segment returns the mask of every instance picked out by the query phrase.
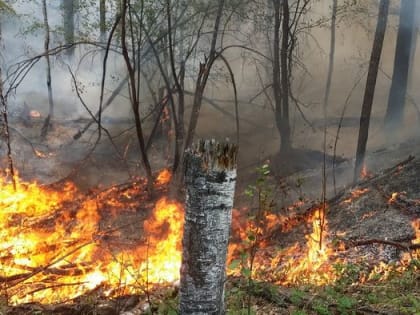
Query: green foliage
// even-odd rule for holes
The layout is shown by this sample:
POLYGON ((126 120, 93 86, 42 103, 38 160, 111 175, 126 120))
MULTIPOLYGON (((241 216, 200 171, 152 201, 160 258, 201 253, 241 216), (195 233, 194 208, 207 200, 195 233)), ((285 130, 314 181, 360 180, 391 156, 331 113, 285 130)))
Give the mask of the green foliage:
POLYGON ((0 1, 0 14, 3 14, 16 15, 16 13, 14 9, 8 4, 1 0, 0 1))
POLYGON ((342 314, 355 314, 354 311, 352 311, 357 302, 352 298, 347 296, 342 296, 337 299, 337 308, 341 315, 342 314))
POLYGON ((298 289, 293 288, 290 297, 291 303, 297 306, 301 306, 303 303, 303 299, 305 295, 306 294, 302 291, 298 289))
POLYGON ((333 314, 329 311, 328 306, 324 301, 317 300, 314 304, 313 308, 315 312, 319 315, 330 315, 333 314))
POLYGON ((360 265, 348 263, 349 264, 338 263, 333 266, 334 270, 338 277, 337 286, 338 287, 343 288, 352 284, 358 282, 358 281, 363 270, 362 269, 360 265))

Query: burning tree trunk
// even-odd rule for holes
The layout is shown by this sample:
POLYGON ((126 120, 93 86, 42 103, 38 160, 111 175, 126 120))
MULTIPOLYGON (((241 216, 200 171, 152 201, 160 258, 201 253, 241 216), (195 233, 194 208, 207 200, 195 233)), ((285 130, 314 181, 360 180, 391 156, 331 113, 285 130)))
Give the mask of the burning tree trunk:
POLYGON ((236 178, 236 161, 237 149, 236 145, 222 144, 211 141, 200 141, 198 145, 185 152, 185 179, 187 191, 185 221, 183 241, 183 253, 181 271, 180 314, 224 314, 224 295, 225 269, 227 248, 231 223, 231 216, 236 178))

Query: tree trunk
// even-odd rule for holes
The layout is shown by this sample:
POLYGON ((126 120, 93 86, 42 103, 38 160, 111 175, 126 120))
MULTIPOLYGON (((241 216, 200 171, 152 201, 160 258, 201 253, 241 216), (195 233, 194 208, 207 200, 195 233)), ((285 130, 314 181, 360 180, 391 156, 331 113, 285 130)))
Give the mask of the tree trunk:
POLYGON ((401 127, 404 112, 405 98, 406 97, 409 66, 410 55, 413 36, 414 24, 415 0, 401 0, 400 19, 397 38, 396 51, 394 61, 394 67, 390 92, 385 120, 385 126, 389 135, 395 135, 396 128, 401 127))
POLYGON ((377 24, 373 46, 370 61, 367 79, 360 120, 360 125, 356 155, 356 159, 353 182, 356 182, 359 178, 363 164, 366 150, 371 112, 375 89, 379 65, 387 23, 389 4, 389 0, 381 0, 380 4, 377 24))
MULTIPOLYGON (((280 27, 281 23, 280 8, 280 0, 273 0, 274 10, 274 27, 273 50, 273 90, 275 105, 275 117, 276 125, 280 135, 280 140, 282 136, 281 123, 282 125, 282 100, 281 96, 280 63, 280 27)), ((281 148, 281 140, 280 142, 280 150, 281 148)))
POLYGON ((212 314, 216 315, 225 313, 224 300, 224 285, 226 276, 225 272, 227 249, 231 224, 231 218, 236 178, 236 164, 237 146, 228 144, 220 144, 213 141, 200 141, 198 145, 186 151, 185 156, 186 207, 183 241, 183 253, 181 271, 180 302, 180 314, 212 314))
MULTIPOLYGON (((142 164, 146 173, 147 179, 147 184, 150 195, 153 191, 153 177, 150 162, 146 151, 145 144, 143 129, 141 120, 140 115, 140 102, 138 98, 137 90, 136 77, 135 70, 133 66, 129 56, 129 52, 126 41, 127 23, 128 0, 123 0, 121 5, 121 40, 122 54, 127 68, 128 76, 130 99, 134 116, 137 137, 139 144, 142 164)), ((133 23, 130 19, 128 23, 133 23)))
POLYGON ((99 23, 100 37, 100 41, 101 43, 105 43, 106 41, 106 11, 105 0, 100 0, 99 7, 99 23))
POLYGON ((289 44, 289 34, 290 30, 289 27, 290 16, 289 5, 288 0, 283 0, 282 3, 282 40, 280 56, 281 64, 281 71, 282 101, 282 119, 280 129, 281 127, 281 152, 286 153, 290 151, 291 147, 290 131, 289 108, 289 89, 290 85, 289 78, 289 64, 288 60, 289 44))
MULTIPOLYGON (((74 42, 74 31, 75 33, 74 16, 75 12, 74 11, 74 0, 64 0, 62 1, 63 11, 63 19, 64 37, 64 41, 66 45, 72 45, 74 42)), ((70 57, 74 56, 74 47, 70 47, 67 51, 66 49, 66 55, 70 57)))
MULTIPOLYGON (((0 109, 3 126, 1 131, 3 132, 7 145, 7 157, 9 169, 9 172, 13 186, 14 190, 16 190, 16 180, 14 168, 14 163, 12 155, 12 151, 10 134, 9 130, 8 115, 7 99, 4 92, 1 63, 0 66, 0 104, 1 108, 0 109)), ((0 47, 2 47, 2 33, 1 20, 0 23, 0 47)))
POLYGON ((206 63, 200 63, 200 68, 196 83, 196 87, 191 114, 189 122, 188 130, 185 139, 184 150, 190 147, 192 144, 198 120, 205 89, 212 65, 216 56, 216 45, 224 6, 225 0, 218 0, 218 7, 212 36, 212 40, 208 58, 206 58, 206 63))
POLYGON ((280 153, 285 153, 289 152, 291 148, 289 114, 289 71, 288 63, 289 29, 289 22, 290 14, 288 1, 275 0, 273 1, 274 9, 274 28, 273 51, 273 91, 275 103, 275 118, 276 124, 280 137, 280 153), (282 30, 281 47, 280 44, 280 26, 282 30))
POLYGON ((418 34, 420 27, 420 3, 417 1, 415 1, 414 25, 413 27, 412 40, 411 47, 409 64, 408 85, 408 89, 410 90, 412 89, 413 77, 413 73, 416 68, 416 59, 415 59, 417 48, 417 40, 418 34))
POLYGON ((46 137, 51 124, 51 120, 53 116, 54 112, 54 107, 52 87, 50 55, 48 53, 49 49, 50 35, 50 30, 49 26, 47 9, 46 0, 42 0, 42 5, 44 24, 45 36, 44 45, 44 49, 46 61, 47 68, 46 69, 46 79, 48 94, 49 107, 49 111, 48 115, 45 120, 41 132, 41 138, 44 139, 46 137))

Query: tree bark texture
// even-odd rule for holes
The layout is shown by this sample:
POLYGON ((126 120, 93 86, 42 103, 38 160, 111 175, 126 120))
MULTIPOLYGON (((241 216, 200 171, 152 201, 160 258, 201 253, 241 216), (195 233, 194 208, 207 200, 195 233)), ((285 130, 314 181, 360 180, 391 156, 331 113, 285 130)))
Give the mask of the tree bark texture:
POLYGON ((394 67, 390 92, 385 120, 386 129, 390 133, 394 133, 396 128, 401 125, 403 117, 405 100, 407 89, 410 56, 413 36, 414 25, 415 1, 413 0, 401 0, 400 18, 397 37, 397 41, 394 62, 394 67))
POLYGON ((360 120, 360 125, 356 155, 356 159, 353 182, 356 182, 359 178, 363 164, 366 150, 366 146, 368 138, 369 125, 376 83, 379 65, 387 23, 389 6, 390 0, 381 0, 379 10, 377 24, 373 46, 371 54, 363 102, 360 120))
MULTIPOLYGON (((64 40, 66 45, 70 45, 74 43, 74 35, 75 31, 74 18, 75 11, 74 9, 75 5, 74 0, 64 0, 62 1, 63 11, 63 18, 64 36, 64 40)), ((74 47, 72 47, 67 50, 66 49, 66 54, 70 57, 74 56, 74 47)))
POLYGON ((227 249, 231 224, 231 218, 236 178, 236 164, 237 146, 229 144, 220 144, 214 141, 200 141, 197 145, 185 152, 186 209, 183 242, 183 253, 181 271, 180 304, 180 314, 215 314, 224 314, 224 285, 226 276, 225 272, 227 249))

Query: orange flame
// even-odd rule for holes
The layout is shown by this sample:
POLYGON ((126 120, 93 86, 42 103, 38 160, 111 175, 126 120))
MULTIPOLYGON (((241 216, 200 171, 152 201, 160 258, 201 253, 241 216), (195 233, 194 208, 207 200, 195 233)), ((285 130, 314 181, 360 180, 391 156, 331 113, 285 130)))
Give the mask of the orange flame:
POLYGON ((172 177, 172 173, 167 169, 163 169, 159 174, 156 179, 156 182, 160 185, 165 185, 169 183, 172 177))
MULTIPOLYGON (((155 284, 179 280, 179 271, 181 263, 181 245, 183 221, 183 210, 180 204, 163 197, 155 203, 152 214, 143 222, 130 222, 119 228, 114 226, 122 211, 138 211, 141 189, 139 185, 120 191, 115 187, 103 192, 97 193, 94 197, 80 193, 73 184, 67 183, 59 190, 52 190, 35 183, 25 183, 16 178, 16 192, 11 184, 0 177, 0 287, 8 297, 11 304, 30 302, 52 303, 65 302, 100 287, 105 297, 142 292, 155 284), (138 234, 143 238, 131 243, 126 238, 119 242, 123 234, 138 234), (105 223, 110 214, 114 215, 113 224, 107 229, 105 223)), ((237 210, 233 210, 233 228, 243 243, 231 244, 229 248, 229 260, 239 251, 248 250, 252 242, 247 231, 253 231, 258 237, 261 253, 257 253, 253 262, 253 277, 263 277, 281 284, 309 283, 321 285, 334 281, 337 277, 332 264, 339 261, 328 238, 328 223, 322 210, 317 208, 310 217, 308 222, 313 229, 306 237, 305 246, 297 244, 282 250, 265 247, 264 229, 274 230, 278 228, 280 233, 286 233, 300 222, 297 218, 289 218, 279 214, 267 213, 256 226, 237 210)), ((158 175, 157 184, 162 185, 169 182, 171 174, 167 169, 158 175)), ((420 244, 420 219, 412 221, 416 234, 415 244, 420 244)), ((353 192, 347 202, 366 193, 365 189, 353 192)), ((385 265, 379 265, 376 270, 387 270, 385 265)), ((229 272, 237 275, 241 271, 236 269, 229 272)), ((419 249, 416 257, 420 257, 419 249)), ((291 207, 288 212, 294 211, 291 207)))
MULTIPOLYGON (((143 244, 114 246, 106 240, 118 233, 102 230, 101 223, 103 208, 109 206, 113 208, 124 209, 131 205, 133 196, 138 195, 139 186, 124 192, 120 201, 112 199, 119 193, 113 188, 88 200, 74 186, 68 182, 59 192, 44 188, 36 183, 25 183, 16 178, 16 192, 11 184, 0 178, 0 245, 0 285, 10 298, 8 302, 13 304, 29 302, 54 303, 70 300, 101 285, 105 295, 110 296, 137 292, 157 283, 174 281, 179 278, 179 271, 181 260, 180 244, 182 235, 183 213, 181 205, 163 198, 156 203, 152 216, 143 225, 144 234, 148 239, 148 244, 143 244)), ((130 224, 132 229, 141 230, 141 221, 130 224)))

